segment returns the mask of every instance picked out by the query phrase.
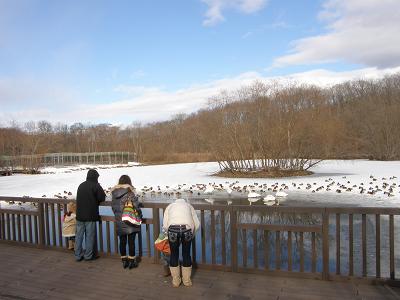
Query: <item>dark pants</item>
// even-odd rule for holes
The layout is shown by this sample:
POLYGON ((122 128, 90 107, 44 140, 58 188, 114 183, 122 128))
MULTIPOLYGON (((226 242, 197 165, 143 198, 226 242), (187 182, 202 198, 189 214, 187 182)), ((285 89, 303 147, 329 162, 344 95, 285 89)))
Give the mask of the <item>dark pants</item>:
POLYGON ((135 256, 135 240, 136 232, 134 232, 128 235, 123 235, 119 236, 120 244, 119 243, 120 252, 121 256, 126 256, 126 246, 128 241, 129 252, 129 256, 135 256))
POLYGON ((171 251, 170 260, 170 267, 177 267, 179 263, 179 248, 182 244, 182 261, 183 259, 182 266, 184 267, 188 267, 192 266, 191 255, 190 257, 191 244, 193 236, 191 229, 186 229, 186 225, 171 225, 168 230, 168 238, 170 246, 171 251))

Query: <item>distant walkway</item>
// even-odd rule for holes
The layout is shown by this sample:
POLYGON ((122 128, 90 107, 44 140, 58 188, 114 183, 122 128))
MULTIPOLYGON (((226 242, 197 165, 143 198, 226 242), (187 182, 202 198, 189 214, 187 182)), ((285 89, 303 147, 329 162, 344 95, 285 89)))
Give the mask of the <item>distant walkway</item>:
POLYGON ((309 300, 320 299, 328 300, 333 299, 399 299, 394 290, 386 287, 346 282, 331 282, 316 280, 266 276, 260 275, 202 270, 197 270, 193 277, 193 287, 171 288, 170 277, 166 278, 161 276, 162 266, 142 262, 137 269, 127 270, 122 269, 119 259, 112 257, 103 257, 91 262, 75 262, 72 253, 52 250, 45 250, 11 245, 0 242, 0 299, 16 299, 20 300, 29 299, 128 299, 132 300, 147 299, 155 299, 159 300, 170 299, 204 299, 211 300, 222 299, 243 300, 258 299, 262 300, 273 299, 279 300, 286 299, 305 299, 309 300))

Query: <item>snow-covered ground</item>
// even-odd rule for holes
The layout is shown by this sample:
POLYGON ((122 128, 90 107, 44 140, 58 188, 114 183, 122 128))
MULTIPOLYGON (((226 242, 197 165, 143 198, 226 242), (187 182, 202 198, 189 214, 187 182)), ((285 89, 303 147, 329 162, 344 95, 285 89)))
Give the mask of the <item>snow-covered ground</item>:
MULTIPOLYGON (((252 178, 223 178, 212 176, 218 169, 218 163, 195 163, 143 166, 132 164, 124 166, 96 166, 100 175, 99 182, 106 190, 115 185, 121 175, 126 174, 130 176, 137 191, 147 199, 172 199, 176 197, 207 199, 212 202, 216 199, 247 199, 247 195, 251 192, 260 193, 260 200, 268 195, 274 195, 281 190, 289 195, 285 198, 285 203, 306 204, 350 205, 375 206, 397 206, 400 202, 400 161, 392 161, 388 162, 360 160, 331 160, 322 162, 311 170, 315 174, 308 176, 268 179, 252 178)), ((0 177, 0 196, 59 197, 74 197, 77 187, 86 177, 87 169, 94 166, 74 166, 76 167, 48 168, 41 171, 48 174, 30 175, 17 175, 0 177)))

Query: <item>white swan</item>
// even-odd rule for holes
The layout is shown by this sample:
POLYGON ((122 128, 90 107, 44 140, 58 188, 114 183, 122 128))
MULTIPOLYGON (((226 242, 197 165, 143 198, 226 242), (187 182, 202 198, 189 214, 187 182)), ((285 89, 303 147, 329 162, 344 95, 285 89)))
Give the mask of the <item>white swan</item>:
POLYGON ((262 199, 265 201, 275 201, 276 200, 275 196, 271 195, 268 195, 262 199))
POLYGON ((250 192, 248 195, 248 201, 250 202, 250 206, 253 202, 257 202, 261 196, 261 195, 255 192, 250 192))
POLYGON ((209 203, 212 204, 214 204, 215 199, 209 198, 205 198, 204 200, 209 203))
POLYGON ((288 194, 282 191, 278 191, 276 194, 276 197, 284 197, 288 196, 288 194))
POLYGON ((248 194, 248 198, 260 198, 261 196, 261 195, 255 192, 249 192, 248 194))
POLYGON ((204 192, 206 194, 212 194, 214 191, 214 187, 210 185, 208 185, 204 192))

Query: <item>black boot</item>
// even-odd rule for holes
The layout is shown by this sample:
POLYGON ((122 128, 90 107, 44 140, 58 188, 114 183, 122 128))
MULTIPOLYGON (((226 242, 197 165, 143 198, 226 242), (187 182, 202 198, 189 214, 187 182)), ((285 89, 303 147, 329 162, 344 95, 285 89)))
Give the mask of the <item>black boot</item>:
POLYGON ((123 257, 121 257, 123 268, 125 269, 129 266, 129 262, 127 257, 125 256, 123 257))
POLYGON ((139 266, 138 265, 136 257, 135 256, 133 257, 128 257, 129 263, 129 269, 135 268, 139 266))

